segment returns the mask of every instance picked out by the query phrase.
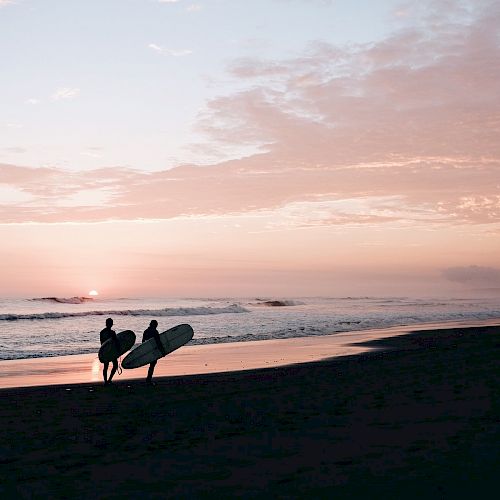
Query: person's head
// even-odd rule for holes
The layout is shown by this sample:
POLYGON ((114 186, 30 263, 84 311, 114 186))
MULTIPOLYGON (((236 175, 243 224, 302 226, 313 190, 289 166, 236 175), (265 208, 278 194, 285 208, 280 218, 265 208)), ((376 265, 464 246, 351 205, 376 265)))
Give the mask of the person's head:
POLYGON ((150 327, 156 328, 158 326, 158 322, 155 320, 151 320, 150 325, 150 327))
POLYGON ((113 324, 113 320, 111 318, 107 318, 106 321, 106 325, 108 328, 112 328, 111 327, 113 324))

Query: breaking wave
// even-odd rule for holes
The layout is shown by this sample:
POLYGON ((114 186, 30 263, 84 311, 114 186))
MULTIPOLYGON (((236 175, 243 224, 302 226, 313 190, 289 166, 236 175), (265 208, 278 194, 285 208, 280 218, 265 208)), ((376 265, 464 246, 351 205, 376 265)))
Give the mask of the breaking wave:
POLYGON ((157 317, 180 316, 212 315, 234 313, 244 313, 250 311, 237 304, 232 304, 225 307, 184 307, 176 308, 154 309, 113 310, 76 312, 51 312, 27 314, 0 314, 0 321, 32 320, 69 318, 89 316, 146 316, 157 317))
POLYGON ((300 301, 285 299, 275 300, 277 299, 268 300, 270 299, 262 299, 258 298, 254 300, 258 301, 252 305, 272 307, 282 307, 289 306, 304 305, 305 303, 300 301))
POLYGON ((94 299, 90 297, 78 296, 67 298, 52 297, 32 298, 31 301, 53 302, 57 303, 70 304, 82 304, 88 302, 92 302, 94 299))

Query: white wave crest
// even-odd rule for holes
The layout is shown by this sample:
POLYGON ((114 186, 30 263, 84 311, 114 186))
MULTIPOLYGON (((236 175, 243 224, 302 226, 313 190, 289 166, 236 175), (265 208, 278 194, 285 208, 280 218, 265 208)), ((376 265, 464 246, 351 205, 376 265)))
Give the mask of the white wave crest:
POLYGON ((100 311, 70 312, 51 312, 28 314, 0 314, 0 321, 32 320, 49 319, 55 319, 90 316, 144 316, 156 317, 179 316, 212 315, 220 314, 237 313, 250 312, 238 304, 232 304, 225 307, 183 307, 179 308, 151 309, 115 310, 100 311))
POLYGON ((74 297, 66 298, 52 297, 32 298, 31 301, 53 302, 57 303, 70 304, 81 304, 95 300, 91 297, 77 296, 74 297))
POLYGON ((300 301, 287 299, 265 299, 257 298, 255 303, 251 305, 254 305, 272 307, 282 307, 289 306, 304 305, 305 303, 300 301))

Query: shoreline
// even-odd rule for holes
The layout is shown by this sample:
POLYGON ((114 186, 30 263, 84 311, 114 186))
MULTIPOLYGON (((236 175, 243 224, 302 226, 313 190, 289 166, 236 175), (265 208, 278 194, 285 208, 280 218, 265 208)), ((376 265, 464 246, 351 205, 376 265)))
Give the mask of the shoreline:
MULTIPOLYGON (((197 345, 187 345, 159 360, 155 370, 154 378, 196 375, 253 370, 264 368, 272 368, 319 361, 331 358, 356 355, 371 352, 374 348, 363 345, 371 341, 388 338, 425 330, 440 330, 452 328, 465 328, 500 325, 500 319, 489 319, 422 323, 411 325, 335 333, 333 334, 293 338, 197 345)), ((95 385, 102 384, 102 366, 95 353, 41 358, 30 358, 0 361, 0 390, 19 387, 28 387, 58 385, 91 384, 95 385)), ((126 382, 146 378, 147 366, 136 369, 123 371, 121 375, 116 374, 113 383, 126 382)))
POLYGON ((487 497, 497 487, 500 429, 498 415, 500 388, 498 365, 500 326, 418 330, 410 334, 367 340, 363 347, 375 348, 369 353, 264 369, 160 378, 154 388, 134 379, 111 387, 89 384, 14 388, 1 391, 4 402, 0 410, 0 492, 5 497, 34 498, 206 498, 462 498, 487 497))

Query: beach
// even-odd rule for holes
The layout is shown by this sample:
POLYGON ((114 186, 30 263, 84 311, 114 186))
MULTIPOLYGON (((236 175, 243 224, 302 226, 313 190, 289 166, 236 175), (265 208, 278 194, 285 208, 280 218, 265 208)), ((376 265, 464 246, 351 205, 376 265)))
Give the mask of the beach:
POLYGON ((157 378, 157 386, 147 387, 141 379, 120 381, 108 388, 96 382, 1 389, 0 393, 0 492, 7 496, 30 497, 126 498, 195 497, 346 497, 356 495, 367 497, 451 497, 484 494, 493 489, 499 462, 499 353, 500 326, 484 326, 425 331, 364 341, 362 348, 377 348, 347 356, 332 357, 318 361, 243 370, 157 378))
POLYGON ((0 259, 0 500, 47 499, 363 499, 487 499, 497 495, 500 472, 500 41, 500 1, 316 0, 244 1, 124 0, 64 1, 0 0, 0 259))

